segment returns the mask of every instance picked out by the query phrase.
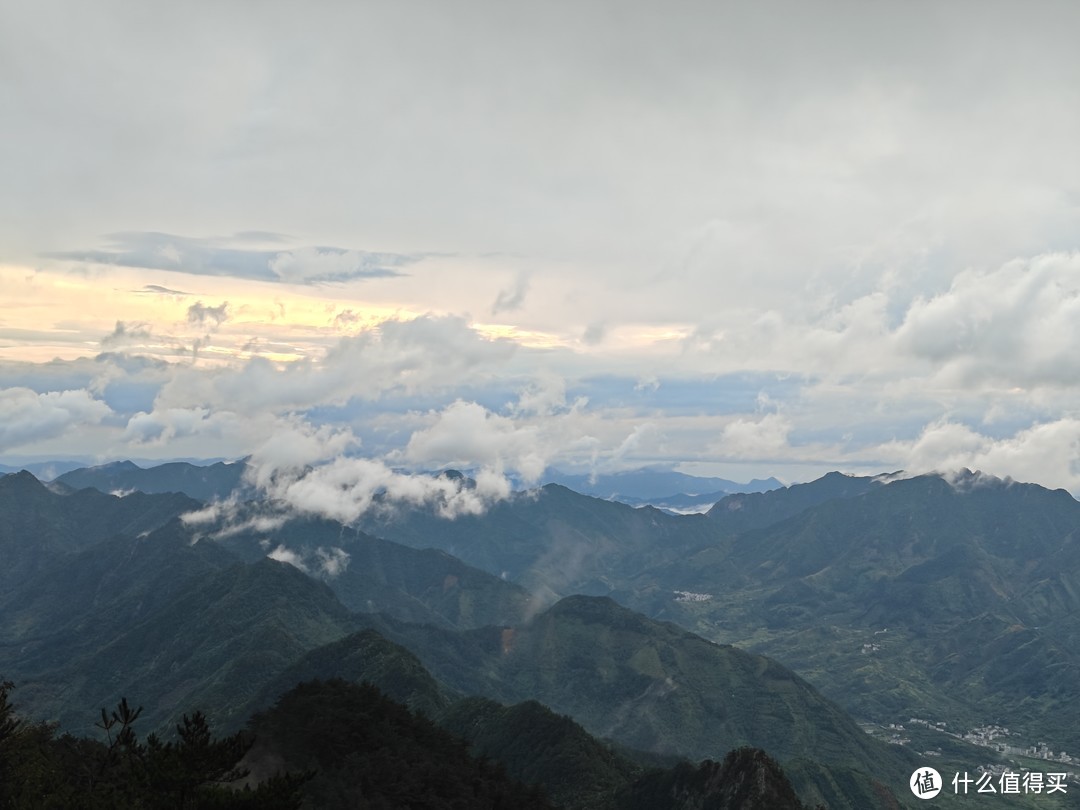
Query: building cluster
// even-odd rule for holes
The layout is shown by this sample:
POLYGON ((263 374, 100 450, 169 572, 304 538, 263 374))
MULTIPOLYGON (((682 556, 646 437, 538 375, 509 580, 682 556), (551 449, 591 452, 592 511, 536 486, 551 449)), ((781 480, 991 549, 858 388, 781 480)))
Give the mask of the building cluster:
POLYGON ((712 594, 691 592, 687 591, 675 591, 675 601, 680 602, 703 602, 711 600, 713 598, 712 594))

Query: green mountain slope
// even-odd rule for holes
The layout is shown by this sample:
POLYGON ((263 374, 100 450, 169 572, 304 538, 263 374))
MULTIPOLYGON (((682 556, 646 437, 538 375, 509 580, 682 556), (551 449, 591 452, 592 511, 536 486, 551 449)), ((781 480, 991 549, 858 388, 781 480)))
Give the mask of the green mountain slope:
POLYGON ((645 769, 588 734, 581 726, 568 717, 558 715, 536 701, 528 701, 511 706, 504 706, 487 699, 474 697, 457 702, 438 717, 440 725, 468 741, 474 753, 499 761, 513 777, 524 782, 541 784, 555 805, 582 809, 614 807, 620 795, 644 774, 645 769))
MULTIPOLYGON (((900 778, 914 769, 908 752, 870 739, 846 714, 791 671, 766 658, 708 642, 673 625, 650 620, 604 598, 578 596, 566 598, 525 625, 457 633, 373 617, 364 619, 389 638, 411 649, 437 678, 463 693, 481 694, 508 704, 533 699, 575 719, 591 733, 635 748, 697 759, 720 759, 731 749, 746 745, 762 748, 779 759, 809 758, 825 764, 828 768, 861 772, 868 795, 874 772, 900 778)), ((816 795, 808 783, 805 795, 816 795)))
POLYGON ((256 532, 229 533, 219 543, 248 561, 255 561, 276 550, 285 553, 314 576, 325 581, 347 607, 358 612, 381 612, 409 621, 428 622, 461 628, 516 622, 533 609, 533 598, 523 587, 466 564, 446 552, 430 548, 417 549, 378 538, 325 519, 291 519, 279 527, 256 532))
POLYGON ((61 494, 47 487, 26 471, 0 477, 0 558, 6 562, 0 568, 0 594, 47 568, 60 555, 85 549, 105 539, 121 535, 133 536, 159 527, 178 515, 198 507, 198 503, 183 495, 149 495, 137 494, 124 498, 110 496, 91 489, 61 494))
POLYGON ((90 734, 93 716, 87 716, 86 707, 114 706, 121 697, 137 695, 144 708, 145 723, 151 730, 167 730, 191 707, 203 708, 214 725, 231 727, 243 720, 242 712, 263 685, 308 651, 342 637, 355 629, 352 616, 326 587, 286 564, 266 560, 250 565, 238 563, 189 578, 164 602, 115 628, 86 627, 84 639, 68 645, 63 639, 32 645, 6 644, 0 651, 0 664, 5 674, 18 682, 27 712, 57 721, 67 730, 90 734))
POLYGON ((426 718, 414 715, 404 706, 387 699, 375 686, 333 681, 302 683, 281 697, 273 708, 253 717, 251 727, 257 742, 243 762, 256 777, 272 775, 281 769, 317 771, 314 779, 304 788, 311 806, 329 810, 360 807, 485 808, 508 810, 551 807, 539 790, 509 779, 502 768, 470 755, 464 743, 426 718))
POLYGON ((469 564, 510 579, 551 600, 570 593, 607 594, 623 579, 648 567, 679 558, 690 550, 717 543, 717 527, 704 516, 674 516, 649 507, 639 509, 578 494, 559 485, 548 485, 536 491, 515 494, 507 501, 493 505, 483 516, 462 516, 449 522, 426 510, 401 510, 384 515, 370 515, 360 523, 363 531, 417 548, 434 547, 448 552, 469 564))
POLYGON ((717 523, 727 534, 765 527, 794 516, 810 508, 831 500, 854 497, 866 493, 882 483, 881 478, 849 476, 833 471, 812 482, 761 492, 732 494, 718 501, 707 513, 708 517, 717 523))
POLYGON ((341 679, 354 683, 369 683, 377 687, 388 697, 428 716, 438 716, 452 703, 452 694, 427 671, 416 656, 403 647, 388 640, 373 630, 367 629, 309 651, 264 685, 244 712, 249 714, 272 705, 279 696, 303 681, 341 679))
POLYGON ((651 614, 667 617, 712 638, 764 651, 799 670, 859 716, 890 722, 916 717, 947 722, 956 732, 995 722, 1028 735, 1031 742, 1052 735, 1056 748, 1080 748, 1080 547, 1080 505, 1066 493, 969 474, 952 484, 935 475, 897 481, 854 497, 828 501, 775 524, 739 535, 729 546, 703 550, 685 560, 644 573, 623 597, 651 614), (673 590, 702 594, 700 602, 676 601, 673 590))

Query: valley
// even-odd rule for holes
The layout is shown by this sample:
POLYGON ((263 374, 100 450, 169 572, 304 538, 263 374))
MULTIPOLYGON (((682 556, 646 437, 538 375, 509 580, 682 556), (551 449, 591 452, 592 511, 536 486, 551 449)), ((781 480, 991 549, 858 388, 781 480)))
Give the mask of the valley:
MULTIPOLYGON (((659 757, 720 761, 731 750, 751 744, 778 758, 804 802, 835 807, 878 806, 880 790, 905 804, 906 778, 919 764, 933 761, 941 772, 1016 768, 1061 773, 1075 786, 1075 762, 1060 752, 1077 749, 1077 660, 1066 640, 1076 636, 1074 543, 1080 512, 1071 497, 1027 485, 921 479, 827 477, 799 487, 724 497, 708 514, 679 516, 588 497, 558 485, 516 495, 481 515, 445 520, 424 509, 376 511, 352 528, 320 518, 279 515, 272 504, 253 499, 210 521, 189 522, 202 503, 180 493, 114 495, 41 482, 24 473, 0 477, 0 503, 12 528, 0 540, 25 575, 0 595, 0 673, 17 682, 21 709, 76 733, 94 734, 88 708, 138 694, 149 726, 165 734, 189 706, 201 706, 214 726, 233 731, 301 680, 336 678, 374 683, 394 699, 440 718, 470 694, 510 707, 532 700, 579 723, 584 734, 659 757)), ((173 482, 207 478, 172 469, 173 482)))

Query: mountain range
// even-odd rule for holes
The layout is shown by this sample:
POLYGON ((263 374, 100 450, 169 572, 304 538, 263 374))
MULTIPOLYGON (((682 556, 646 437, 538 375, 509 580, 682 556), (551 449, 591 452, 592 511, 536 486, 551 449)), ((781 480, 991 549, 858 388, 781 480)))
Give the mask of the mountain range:
MULTIPOLYGON (((105 492, 141 491, 147 493, 182 492, 200 500, 224 499, 236 492, 253 496, 244 479, 246 460, 200 465, 184 462, 172 462, 142 467, 128 460, 90 467, 38 465, 36 469, 61 473, 50 477, 76 489, 92 487, 105 492)), ((774 477, 742 484, 722 478, 695 476, 664 469, 644 469, 611 474, 591 475, 566 474, 549 467, 540 478, 540 484, 557 483, 584 494, 634 505, 654 504, 681 507, 709 505, 730 494, 759 492, 783 487, 774 477)), ((15 472, 19 470, 0 466, 0 472, 15 472)), ((518 481, 518 489, 528 488, 518 481)))
MULTIPOLYGON (((707 514, 680 516, 582 495, 558 484, 516 494, 483 514, 448 521, 425 509, 383 510, 350 527, 316 518, 193 528, 179 518, 202 505, 188 493, 110 495, 60 480, 46 487, 25 472, 0 478, 0 549, 13 569, 0 592, 0 673, 17 681, 24 709, 75 731, 91 734, 92 711, 140 689, 148 724, 167 730, 184 708, 198 704, 223 729, 237 728, 301 680, 342 678, 375 683, 397 700, 437 718, 487 717, 520 724, 520 716, 501 707, 540 705, 573 718, 583 733, 656 755, 720 762, 731 748, 757 746, 782 761, 803 801, 837 807, 886 806, 908 794, 905 782, 925 750, 960 768, 998 761, 999 752, 962 742, 959 734, 988 725, 1008 726, 1007 746, 1050 740, 1055 750, 1075 749, 1077 721, 1076 531, 1080 507, 1067 493, 980 475, 851 477, 833 473, 814 482, 771 491, 727 494, 707 514), (930 729, 906 745, 886 745, 863 731, 848 715, 883 726, 921 718, 930 729), (461 704, 466 694, 495 704, 461 704)), ((707 784, 710 773, 694 771, 677 784, 707 784)), ((172 481, 201 479, 175 466, 172 481)), ((478 739, 499 739, 499 724, 478 739)))
POLYGON ((810 799, 823 793, 814 780, 829 782, 832 773, 861 772, 862 793, 871 794, 879 782, 867 773, 875 744, 883 755, 894 753, 869 737, 796 675, 765 659, 712 644, 669 625, 658 624, 600 597, 569 597, 544 610, 519 600, 521 588, 472 570, 446 553, 417 551, 336 527, 317 521, 298 521, 295 536, 282 526, 266 543, 334 542, 350 552, 350 566, 325 580, 292 564, 253 554, 254 538, 236 534, 216 540, 198 537, 178 516, 198 504, 178 494, 117 497, 88 490, 49 489, 25 473, 0 478, 1 517, 15 526, 29 525, 22 506, 29 506, 39 532, 15 536, 7 551, 37 559, 38 537, 50 538, 50 552, 33 575, 6 588, 1 604, 0 671, 19 684, 21 710, 78 733, 93 734, 93 707, 114 705, 121 697, 138 695, 147 727, 164 734, 192 706, 201 707, 215 727, 232 730, 298 680, 347 675, 398 690, 397 697, 426 711, 441 711, 468 693, 513 704, 536 699, 576 718, 588 731, 658 753, 722 759, 730 749, 743 745, 776 746, 780 757, 817 758, 822 752, 806 735, 817 721, 836 747, 800 787, 810 799), (127 531, 76 541, 64 533, 92 497, 102 512, 125 518, 127 531), (392 608, 382 613, 351 612, 332 590, 366 548, 368 568, 343 590, 359 600, 366 586, 392 608), (467 589, 477 609, 508 612, 509 623, 475 627, 458 609, 446 610, 445 590, 467 589), (372 629, 417 652, 421 665, 409 664, 382 646, 372 629), (439 621, 415 624, 400 605, 426 604, 424 617, 441 616, 439 621), (700 710, 698 733, 685 740, 683 727, 700 710), (705 698, 711 683, 738 697, 705 698), (775 702, 767 696, 773 683, 790 694, 775 702), (415 694, 402 694, 402 684, 416 684, 415 694), (769 718, 751 716, 769 704, 769 718), (432 592, 432 576, 444 585, 432 592))

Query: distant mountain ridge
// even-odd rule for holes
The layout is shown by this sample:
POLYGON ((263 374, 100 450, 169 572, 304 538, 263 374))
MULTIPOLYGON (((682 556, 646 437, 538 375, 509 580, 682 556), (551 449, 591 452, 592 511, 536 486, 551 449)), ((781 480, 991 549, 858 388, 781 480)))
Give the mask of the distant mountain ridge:
MULTIPOLYGON (((784 486, 776 478, 755 480, 742 484, 722 478, 694 476, 669 470, 645 469, 597 476, 565 474, 553 469, 547 470, 540 480, 542 484, 556 483, 587 495, 637 505, 660 503, 677 506, 694 506, 714 502, 729 494, 760 492, 784 486)), ((97 466, 72 468, 66 463, 55 480, 77 489, 92 487, 104 492, 142 491, 148 493, 181 492, 200 500, 225 499, 235 490, 243 488, 244 460, 201 465, 184 462, 172 462, 144 467, 129 461, 119 461, 97 466)))
POLYGON ((893 476, 852 476, 837 472, 830 472, 820 478, 810 482, 764 492, 731 494, 719 500, 706 514, 728 533, 736 533, 773 524, 797 515, 807 509, 832 500, 853 497, 866 493, 893 480, 893 476))
POLYGON ((57 477, 55 481, 76 489, 91 487, 107 493, 139 491, 149 494, 180 492, 198 500, 207 501, 226 498, 236 490, 242 488, 246 461, 220 462, 205 466, 200 466, 185 462, 172 462, 144 468, 129 461, 121 461, 99 466, 72 470, 57 477))
POLYGON ((566 474, 554 469, 547 469, 541 478, 541 482, 559 484, 585 495, 629 503, 636 505, 661 501, 669 501, 680 496, 699 497, 713 497, 717 500, 725 495, 740 493, 760 492, 783 487, 782 483, 774 478, 756 479, 744 484, 717 477, 695 476, 670 470, 645 468, 645 469, 598 475, 566 474))

